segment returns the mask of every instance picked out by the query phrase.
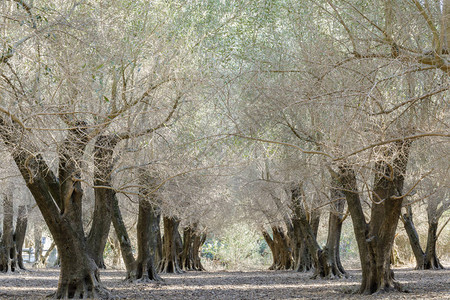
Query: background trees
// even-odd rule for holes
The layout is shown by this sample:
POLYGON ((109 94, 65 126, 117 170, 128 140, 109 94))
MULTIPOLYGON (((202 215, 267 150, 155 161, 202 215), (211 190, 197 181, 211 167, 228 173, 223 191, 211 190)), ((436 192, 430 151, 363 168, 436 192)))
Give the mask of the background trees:
MULTIPOLYGON (((104 267, 103 254, 112 221, 131 280, 159 279, 155 270, 178 273, 182 269, 202 269, 197 254, 205 233, 225 224, 246 221, 262 231, 274 255, 273 269, 307 270, 312 266, 321 277, 345 275, 339 260, 340 227, 347 216, 345 198, 358 244, 363 271, 362 294, 398 288, 390 269, 390 257, 400 214, 411 241, 419 268, 441 268, 433 246, 439 233, 438 220, 448 208, 446 184, 448 129, 449 1, 377 1, 373 2, 313 0, 306 3, 284 0, 276 1, 196 1, 186 2, 142 1, 70 1, 65 3, 10 1, 2 2, 0 136, 38 205, 60 252, 62 274, 56 297, 94 296, 106 292, 101 285, 97 269, 104 267), (427 248, 422 250, 412 221, 414 208, 422 201, 427 203, 429 230, 427 248), (323 246, 316 240, 319 218, 329 214, 328 242, 323 246), (137 224, 138 259, 132 254, 133 235, 125 225, 124 217, 137 224), (161 215, 165 225, 163 241, 158 228, 161 215), (183 239, 176 228, 183 227, 183 239)), ((5 245, 10 235, 4 230, 5 245)), ((11 220, 4 218, 9 229, 11 220)))

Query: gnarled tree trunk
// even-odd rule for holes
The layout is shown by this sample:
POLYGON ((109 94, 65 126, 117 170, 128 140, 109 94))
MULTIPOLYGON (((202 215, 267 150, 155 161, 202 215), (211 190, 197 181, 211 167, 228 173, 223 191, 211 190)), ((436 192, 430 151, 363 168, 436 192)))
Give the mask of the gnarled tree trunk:
POLYGON ((115 195, 112 186, 112 179, 111 175, 113 168, 113 156, 114 148, 120 139, 116 135, 112 134, 110 135, 100 135, 96 140, 94 150, 94 162, 95 170, 94 174, 95 196, 95 204, 91 229, 87 238, 88 245, 91 255, 99 268, 105 269, 103 255, 111 224, 112 206, 113 199, 115 195))
POLYGON ((58 298, 92 298, 109 295, 101 283, 97 266, 89 254, 83 229, 82 210, 82 192, 80 179, 80 168, 81 159, 88 141, 86 122, 75 122, 69 131, 67 137, 58 149, 59 161, 58 179, 53 173, 42 157, 22 132, 22 128, 10 120, 0 117, 0 136, 8 147, 17 166, 36 202, 58 248, 61 262, 61 271, 57 290, 54 296, 58 298))
POLYGON ((204 242, 204 238, 202 242, 203 235, 200 235, 196 232, 197 228, 197 224, 195 223, 191 226, 186 226, 183 231, 183 250, 180 255, 180 265, 182 270, 187 271, 193 270, 198 271, 203 271, 204 269, 201 263, 199 255, 199 250, 204 242))
POLYGON ((351 166, 345 165, 340 167, 340 181, 343 185, 343 191, 346 197, 353 224, 355 235, 358 245, 362 269, 362 283, 358 293, 370 294, 393 289, 402 290, 401 286, 394 278, 394 274, 390 267, 390 255, 401 210, 403 199, 401 195, 403 187, 405 173, 409 155, 410 141, 399 141, 392 144, 383 154, 383 158, 375 163, 375 175, 372 195, 374 202, 372 206, 371 218, 369 223, 366 222, 358 192, 356 175, 351 166))
POLYGON ((346 276, 346 273, 340 261, 340 240, 342 229, 342 225, 344 218, 345 197, 338 188, 338 183, 333 177, 332 182, 332 187, 330 193, 331 197, 328 232, 327 243, 323 250, 326 254, 327 261, 326 265, 329 269, 324 272, 329 277, 339 277, 346 276))
POLYGON ((438 225, 438 221, 434 222, 434 221, 429 219, 428 224, 428 233, 427 244, 424 257, 424 269, 444 269, 443 265, 441 264, 436 252, 437 233, 438 225))
POLYGON ((168 217, 164 216, 163 219, 164 228, 163 247, 163 258, 160 264, 160 272, 165 273, 180 273, 184 272, 180 269, 178 258, 177 235, 179 236, 178 230, 179 222, 176 218, 172 217, 168 217))
POLYGON ((158 232, 156 228, 156 223, 158 220, 158 209, 147 200, 141 198, 139 202, 139 213, 137 229, 138 256, 136 262, 136 280, 143 282, 147 282, 151 280, 161 280, 161 279, 156 270, 155 251, 157 244, 157 240, 155 234, 158 232))
POLYGON ((289 242, 287 236, 284 232, 283 228, 280 226, 272 226, 273 238, 274 246, 277 250, 276 251, 277 255, 276 264, 274 269, 279 270, 286 270, 291 269, 293 263, 291 250, 289 246, 289 242))
POLYGON ((156 271, 157 265, 155 260, 158 243, 157 235, 160 235, 159 223, 160 217, 160 211, 156 204, 157 202, 153 189, 157 186, 157 179, 142 171, 140 174, 140 180, 141 184, 139 200, 139 214, 137 228, 138 258, 137 256, 136 277, 139 281, 147 282, 151 280, 162 280, 156 271))
POLYGON ((137 229, 138 257, 134 259, 131 243, 120 210, 117 197, 114 192, 112 207, 113 212, 112 216, 112 220, 120 246, 123 259, 126 267, 127 273, 126 280, 133 281, 147 282, 152 280, 157 281, 162 280, 156 270, 157 267, 158 239, 160 239, 160 230, 159 226, 160 214, 159 210, 154 203, 154 197, 149 193, 156 184, 153 182, 155 179, 150 178, 141 172, 141 186, 151 186, 148 188, 140 188, 139 211, 137 229))
POLYGON ((272 252, 273 262, 269 270, 284 270, 292 268, 293 263, 292 254, 289 246, 289 242, 284 232, 282 227, 278 226, 272 226, 273 240, 267 231, 263 230, 262 233, 264 238, 272 252))
MULTIPOLYGON (((311 221, 308 220, 302 201, 304 194, 300 185, 292 190, 293 209, 296 220, 304 240, 301 251, 301 259, 309 259, 314 267, 314 273, 312 278, 322 277, 320 278, 340 277, 346 273, 340 264, 338 247, 341 233, 343 204, 338 198, 337 190, 333 187, 332 192, 332 199, 337 200, 332 202, 335 208, 338 213, 336 215, 333 211, 330 213, 329 228, 327 246, 323 249, 320 247, 316 239, 319 218, 315 218, 311 217, 311 221), (309 255, 304 254, 307 248, 309 255)), ((307 269, 307 264, 298 268, 297 270, 307 269)))
POLYGON ((198 232, 194 232, 193 244, 192 246, 193 260, 194 264, 193 265, 193 269, 197 271, 203 271, 205 270, 201 262, 200 255, 200 248, 202 247, 206 240, 206 234, 204 233, 199 234, 198 232))
POLYGON ((275 248, 273 240, 268 232, 264 230, 262 230, 262 234, 271 251, 272 255, 273 262, 272 265, 268 268, 271 270, 275 270, 276 268, 278 257, 277 248, 275 248))
POLYGON ((294 263, 293 269, 298 272, 306 272, 313 268, 313 262, 312 253, 303 232, 302 227, 301 218, 306 217, 308 223, 315 238, 317 234, 320 221, 320 213, 316 211, 311 212, 309 216, 301 216, 304 214, 300 208, 302 204, 301 199, 303 196, 302 182, 291 187, 291 194, 292 218, 291 216, 292 230, 291 245, 294 263))

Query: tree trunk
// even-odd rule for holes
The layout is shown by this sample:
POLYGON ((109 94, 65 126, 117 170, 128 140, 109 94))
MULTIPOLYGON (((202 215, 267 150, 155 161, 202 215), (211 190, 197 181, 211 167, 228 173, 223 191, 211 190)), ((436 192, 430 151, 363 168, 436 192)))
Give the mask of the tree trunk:
POLYGON ((277 249, 274 244, 273 239, 272 239, 267 231, 263 230, 262 233, 263 236, 270 249, 272 254, 273 262, 271 266, 270 265, 269 270, 275 270, 277 265, 278 256, 277 249))
POLYGON ((58 179, 48 166, 43 158, 26 138, 25 134, 16 134, 23 131, 19 125, 9 123, 11 120, 0 117, 0 135, 11 154, 19 170, 35 200, 58 248, 61 262, 61 271, 57 290, 54 296, 58 298, 93 298, 101 296, 110 296, 99 280, 98 267, 89 255, 83 228, 82 207, 82 192, 80 179, 81 173, 79 169, 86 145, 88 141, 86 122, 76 122, 68 132, 67 136, 58 149, 59 162, 58 179))
POLYGON ((383 291, 389 291, 393 289, 402 290, 401 286, 394 278, 394 274, 390 267, 390 255, 401 210, 403 199, 401 195, 403 187, 405 173, 409 155, 410 142, 406 141, 394 142, 383 154, 385 159, 375 162, 375 175, 372 196, 373 200, 370 223, 366 222, 358 192, 354 170, 349 166, 340 166, 340 181, 343 185, 343 192, 345 193, 353 224, 359 250, 362 269, 362 283, 358 293, 371 294, 383 291))
MULTIPOLYGON (((116 195, 114 194, 112 206, 112 220, 117 237, 120 243, 120 247, 122 255, 127 271, 126 280, 133 281, 147 282, 153 280, 162 281, 156 270, 156 258, 158 251, 158 235, 160 237, 159 221, 160 217, 159 209, 149 200, 154 197, 149 194, 150 188, 140 188, 139 207, 139 211, 137 229, 138 256, 135 261, 130 240, 121 213, 116 195)), ((145 181, 141 182, 142 186, 146 185, 155 186, 151 178, 141 172, 141 178, 145 181)))
POLYGON ((297 211, 296 214, 299 218, 300 229, 305 240, 305 244, 308 248, 314 267, 315 271, 312 278, 322 277, 326 277, 328 275, 326 272, 329 268, 326 266, 327 260, 325 251, 324 253, 317 242, 313 229, 306 216, 302 203, 298 201, 299 207, 296 208, 297 211))
POLYGON ((275 268, 277 270, 286 270, 291 269, 292 265, 293 265, 292 256, 291 250, 290 250, 286 234, 284 232, 283 228, 279 226, 272 226, 273 238, 274 246, 276 249, 277 258, 275 268))
POLYGON ((123 260, 125 265, 127 274, 125 280, 133 281, 136 277, 136 264, 130 239, 124 222, 123 221, 122 215, 120 210, 117 196, 116 196, 114 192, 112 207, 113 212, 112 217, 112 222, 119 242, 123 260))
POLYGON ((17 256, 17 261, 18 265, 21 269, 25 269, 23 262, 22 251, 23 246, 25 238, 28 220, 27 211, 27 207, 24 205, 20 205, 18 209, 18 214, 16 223, 16 227, 14 237, 15 235, 15 241, 17 256))
POLYGON ((35 260, 33 266, 33 267, 37 267, 40 265, 42 253, 42 231, 39 226, 35 224, 34 231, 34 238, 35 256, 35 260))
MULTIPOLYGON (((304 194, 300 185, 292 190, 293 211, 296 219, 295 222, 299 228, 304 241, 302 245, 301 252, 300 265, 295 268, 299 271, 306 270, 310 262, 314 265, 314 272, 312 278, 322 277, 321 278, 340 277, 346 273, 340 264, 338 247, 341 233, 343 204, 334 201, 338 215, 330 214, 328 239, 327 240, 327 246, 322 250, 316 239, 320 217, 320 213, 310 214, 310 220, 308 220, 302 201, 304 194)), ((337 198, 337 190, 333 188, 332 193, 333 200, 337 198)))
POLYGON ((200 250, 200 249, 205 242, 206 240, 206 234, 200 234, 196 232, 194 232, 193 245, 192 244, 193 263, 194 261, 193 269, 197 271, 203 271, 205 270, 201 262, 200 255, 199 256, 200 250))
MULTIPOLYGON (((291 244, 294 262, 294 270, 298 272, 306 272, 313 268, 314 260, 312 256, 314 250, 310 250, 306 235, 304 235, 305 229, 302 229, 302 218, 306 218, 306 220, 315 240, 316 238, 320 221, 320 212, 316 211, 311 212, 308 217, 302 210, 304 205, 301 202, 303 195, 302 183, 291 187, 292 217, 291 221, 293 226, 292 233, 293 231, 293 236, 291 244)), ((307 232, 310 229, 306 229, 307 232)))
POLYGON ((197 224, 194 223, 192 226, 188 226, 184 228, 183 233, 183 250, 180 255, 180 265, 182 270, 187 271, 195 270, 196 271, 203 271, 204 269, 201 263, 199 255, 199 250, 202 245, 204 241, 202 243, 202 236, 196 233, 197 228, 197 224))
POLYGON ((138 255, 136 263, 136 279, 140 282, 148 282, 152 280, 156 280, 158 281, 162 280, 158 274, 157 275, 155 260, 155 251, 157 244, 157 240, 155 234, 157 232, 156 227, 158 209, 147 200, 141 197, 139 204, 139 212, 137 228, 137 233, 138 255))
POLYGON ((120 259, 121 255, 120 246, 119 240, 118 240, 116 235, 112 235, 111 237, 110 235, 110 241, 111 247, 113 251, 113 259, 112 264, 114 267, 115 268, 119 268, 120 264, 120 259))
POLYGON ((160 272, 165 273, 182 273, 178 260, 177 245, 177 234, 179 235, 178 231, 179 221, 172 217, 163 217, 164 228, 163 249, 163 258, 160 265, 160 272))
POLYGON ((17 256, 15 244, 14 240, 13 227, 13 220, 14 214, 12 196, 10 195, 5 195, 3 201, 3 231, 1 239, 0 250, 0 272, 12 272, 16 271, 17 265, 17 256))
POLYGON ((181 269, 185 271, 193 270, 192 249, 192 244, 193 230, 191 226, 186 226, 183 230, 183 250, 179 257, 181 269))
POLYGON ((425 263, 425 255, 420 244, 419 236, 416 230, 415 226, 413 222, 413 217, 410 205, 406 214, 403 214, 402 221, 404 225, 405 230, 408 236, 411 247, 416 260, 416 269, 424 269, 425 263))
POLYGON ((437 222, 433 222, 433 220, 429 220, 428 225, 428 233, 427 244, 424 256, 424 269, 444 269, 443 265, 440 262, 437 256, 436 250, 437 234, 438 223, 437 222))
POLYGON ((340 191, 338 187, 338 183, 333 177, 332 182, 332 187, 330 192, 331 196, 328 233, 327 242, 325 248, 322 250, 326 253, 327 261, 326 265, 329 269, 325 272, 328 277, 339 277, 346 276, 346 273, 341 263, 340 258, 340 240, 342 229, 342 225, 344 217, 345 197, 340 191))
MULTIPOLYGON (((47 262, 48 257, 50 256, 52 251, 55 249, 56 245, 53 241, 52 243, 47 251, 45 255, 41 256, 39 262, 42 266, 45 266, 47 262)), ((60 263, 58 263, 59 255, 57 259, 54 263, 60 265, 60 263)))
POLYGON ((94 174, 95 196, 95 206, 93 216, 93 222, 88 237, 88 244, 90 251, 90 253, 99 268, 105 269, 105 267, 103 255, 111 224, 112 206, 114 195, 114 191, 112 188, 112 179, 111 174, 114 166, 113 157, 114 149, 119 140, 117 135, 101 135, 96 140, 94 150, 94 162, 95 170, 94 174))

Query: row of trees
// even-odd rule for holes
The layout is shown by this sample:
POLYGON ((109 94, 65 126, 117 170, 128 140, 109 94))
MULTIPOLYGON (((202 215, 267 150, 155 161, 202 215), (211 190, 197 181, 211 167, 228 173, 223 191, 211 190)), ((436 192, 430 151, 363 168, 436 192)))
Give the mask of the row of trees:
MULTIPOLYGON (((91 297, 108 294, 101 284, 98 269, 104 266, 103 254, 111 223, 116 231, 129 280, 158 280, 157 271, 175 272, 182 268, 201 269, 197 254, 203 238, 194 229, 217 225, 217 212, 232 214, 237 201, 230 201, 230 195, 238 195, 249 219, 262 220, 261 214, 269 221, 272 236, 261 223, 264 235, 274 255, 274 268, 314 269, 317 277, 346 275, 339 261, 339 235, 345 214, 345 202, 354 227, 363 273, 361 294, 399 288, 390 266, 390 255, 400 215, 405 224, 421 266, 440 267, 434 251, 439 219, 448 207, 446 172, 448 165, 448 96, 450 1, 377 1, 373 2, 314 0, 302 4, 297 1, 152 1, 67 1, 63 2, 11 0, 2 2, 0 136, 4 147, 34 199, 50 231, 60 254, 61 274, 55 298, 91 297), (423 199, 429 203, 430 245, 424 252, 418 244, 409 207, 423 199), (138 258, 134 255, 119 201, 136 202, 138 258), (314 209, 328 205, 330 209, 329 234, 325 248, 316 241, 318 219, 314 209), (254 162, 263 161, 256 188, 250 174, 254 162), (176 245, 179 221, 184 224, 184 246, 176 245), (164 215, 164 240, 158 241, 160 210, 164 215), (249 199, 241 185, 253 192, 248 205, 243 199, 249 199), (94 208, 91 217, 85 213, 89 203, 94 208)), ((12 228, 6 217, 4 228, 12 228)))

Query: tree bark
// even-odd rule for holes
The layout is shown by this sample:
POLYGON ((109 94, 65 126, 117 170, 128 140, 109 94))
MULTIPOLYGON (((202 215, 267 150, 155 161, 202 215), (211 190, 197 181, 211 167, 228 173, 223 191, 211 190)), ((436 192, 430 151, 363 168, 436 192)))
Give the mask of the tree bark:
POLYGON ((331 200, 330 207, 329 222, 327 242, 323 250, 326 254, 327 261, 326 265, 329 269, 325 271, 328 277, 339 277, 346 276, 346 273, 340 261, 340 241, 344 217, 345 197, 340 190, 336 179, 332 177, 332 187, 330 192, 331 200))
POLYGON ((16 271, 17 267, 17 256, 14 238, 13 229, 13 219, 14 215, 12 195, 5 195, 3 199, 3 230, 1 239, 0 250, 0 272, 12 272, 16 271))
POLYGON ((402 219, 406 233, 407 233, 412 250, 416 260, 416 269, 424 269, 425 263, 425 255, 420 244, 420 240, 413 221, 413 216, 412 211, 410 206, 409 206, 406 214, 403 214, 402 219))
POLYGON ((108 293, 101 283, 97 266, 90 256, 87 246, 83 228, 82 209, 82 198, 83 192, 79 178, 81 174, 80 169, 81 161, 88 139, 86 122, 75 122, 63 142, 58 149, 59 162, 58 179, 48 166, 42 156, 36 150, 24 134, 17 134, 18 132, 22 133, 21 127, 16 124, 10 124, 11 120, 0 117, 0 136, 9 150, 19 170, 35 200, 58 248, 61 262, 61 271, 55 298, 94 298, 102 296, 109 297, 108 293))
POLYGON ((401 286, 394 278, 394 274, 390 267, 390 255, 401 210, 403 200, 401 196, 409 154, 410 142, 406 141, 394 142, 383 154, 384 159, 377 161, 375 165, 375 174, 372 197, 374 201, 372 205, 370 223, 366 222, 358 192, 355 173, 351 166, 346 165, 340 166, 340 181, 343 186, 343 191, 346 197, 353 224, 355 235, 358 245, 362 269, 362 283, 358 293, 365 294, 372 294, 383 291, 402 290, 401 286))
POLYGON ((94 162, 95 170, 94 174, 95 196, 95 205, 91 229, 88 236, 87 241, 91 255, 99 268, 104 269, 105 267, 103 255, 110 228, 111 224, 112 208, 112 204, 114 196, 114 191, 112 188, 112 179, 111 174, 114 166, 113 157, 114 149, 119 140, 117 136, 112 134, 113 135, 102 135, 97 137, 94 148, 94 162))
MULTIPOLYGON (((42 266, 45 266, 48 258, 53 250, 54 248, 55 250, 56 245, 53 241, 52 243, 47 251, 45 255, 41 256, 39 262, 42 266)), ((59 255, 55 262, 55 265, 59 265, 61 263, 58 263, 59 255)))
POLYGON ((188 271, 193 270, 193 255, 192 250, 193 238, 193 234, 194 230, 192 227, 194 226, 186 226, 183 230, 183 250, 181 254, 179 259, 180 261, 180 266, 183 271, 188 271))
POLYGON ((189 271, 193 270, 198 271, 203 271, 204 269, 201 263, 199 255, 199 250, 202 245, 204 241, 202 243, 202 236, 196 232, 197 228, 197 224, 195 223, 190 226, 186 226, 183 231, 183 250, 180 255, 180 266, 183 271, 189 271))
POLYGON ((286 270, 291 269, 293 264, 292 257, 291 248, 290 250, 288 239, 282 227, 278 226, 272 226, 274 246, 277 250, 276 249, 277 258, 275 268, 277 270, 286 270))
POLYGON ((130 239, 120 210, 117 197, 114 192, 112 207, 113 211, 112 218, 112 222, 118 239, 120 244, 120 248, 122 256, 126 269, 126 276, 125 280, 133 281, 136 277, 136 263, 135 259, 133 255, 133 251, 130 239))
POLYGON ((443 265, 441 264, 436 252, 437 233, 438 223, 437 221, 435 222, 429 220, 428 225, 428 233, 427 244, 424 256, 424 269, 444 269, 443 265))
POLYGON ((134 258, 130 239, 123 220, 116 195, 114 194, 112 206, 112 220, 119 243, 124 263, 127 271, 126 280, 132 282, 137 281, 142 282, 157 281, 163 280, 157 273, 157 258, 159 250, 160 230, 159 226, 160 214, 159 210, 155 204, 154 196, 149 193, 156 184, 152 181, 156 180, 147 176, 141 172, 141 186, 150 186, 150 188, 141 188, 139 199, 139 211, 137 229, 138 257, 134 258))
POLYGON ((42 253, 42 240, 41 242, 42 236, 42 231, 39 226, 35 224, 34 231, 34 238, 35 256, 35 260, 33 266, 33 267, 37 267, 40 266, 41 259, 42 253))
POLYGON ((160 265, 160 272, 165 273, 183 273, 179 265, 177 249, 177 239, 179 222, 176 218, 172 217, 168 217, 164 216, 163 219, 164 228, 163 247, 163 258, 160 265))
POLYGON ((161 279, 156 270, 155 255, 157 245, 156 232, 157 234, 156 223, 158 219, 157 215, 159 215, 158 208, 153 205, 146 199, 141 197, 139 204, 139 212, 137 228, 137 233, 138 255, 136 263, 136 279, 140 282, 147 282, 153 280, 160 281, 161 279))
POLYGON ((194 265, 193 266, 194 270, 199 271, 203 271, 205 270, 201 262, 200 255, 200 248, 202 247, 206 240, 206 235, 205 233, 199 234, 198 232, 194 232, 194 235, 192 248, 194 265))
POLYGON ((274 270, 276 269, 278 256, 277 249, 275 248, 273 240, 268 232, 264 230, 262 230, 262 234, 271 251, 272 255, 273 261, 272 265, 269 268, 269 270, 274 270))
POLYGON ((335 211, 331 210, 330 214, 328 238, 326 247, 322 249, 317 242, 316 238, 320 217, 320 213, 311 214, 309 221, 301 199, 305 196, 300 185, 292 190, 294 216, 296 226, 298 226, 304 241, 300 250, 300 264, 296 266, 296 271, 304 271, 310 268, 310 264, 314 265, 314 272, 312 278, 322 277, 320 278, 342 277, 345 272, 340 262, 339 253, 339 244, 343 217, 342 213, 344 208, 343 201, 339 199, 340 195, 334 183, 331 191, 332 201, 332 205, 335 211))
POLYGON ((23 262, 22 251, 23 246, 25 238, 28 220, 27 209, 28 208, 24 205, 20 205, 18 209, 18 214, 16 224, 15 235, 14 233, 15 239, 15 243, 17 255, 17 263, 20 269, 25 269, 23 262))

